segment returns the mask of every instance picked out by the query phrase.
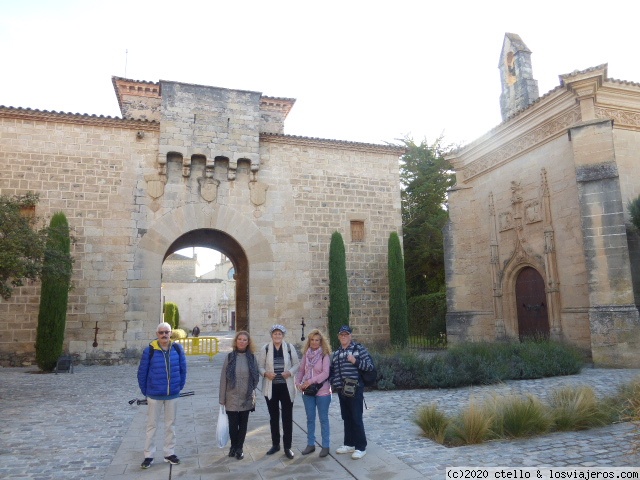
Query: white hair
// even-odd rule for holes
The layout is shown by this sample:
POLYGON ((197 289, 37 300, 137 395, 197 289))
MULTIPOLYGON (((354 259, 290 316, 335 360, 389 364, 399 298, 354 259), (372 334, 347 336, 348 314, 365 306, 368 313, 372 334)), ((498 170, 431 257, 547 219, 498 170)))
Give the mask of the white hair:
POLYGON ((171 333, 172 329, 172 328, 170 324, 166 322, 161 322, 157 327, 156 332, 163 328, 168 328, 168 329, 171 333))

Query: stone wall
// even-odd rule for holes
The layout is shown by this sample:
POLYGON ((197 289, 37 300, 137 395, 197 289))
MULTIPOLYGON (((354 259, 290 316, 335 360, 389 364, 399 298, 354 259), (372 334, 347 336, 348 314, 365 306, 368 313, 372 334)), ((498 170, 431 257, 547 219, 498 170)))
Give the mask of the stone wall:
POLYGON ((638 194, 638 176, 637 147, 640 142, 640 87, 607 78, 607 65, 560 76, 561 85, 507 120, 486 135, 450 155, 458 181, 449 198, 450 222, 445 231, 447 294, 448 309, 447 330, 450 342, 504 339, 518 339, 519 318, 515 287, 519 272, 528 267, 534 268, 544 280, 544 308, 548 311, 550 337, 576 345, 590 355, 596 365, 627 367, 640 365, 640 320, 636 303, 639 295, 640 276, 635 259, 640 258, 638 235, 628 223, 627 202, 638 194))
MULTIPOLYGON (((241 328, 248 328, 259 343, 267 340, 269 325, 283 322, 291 331, 290 341, 299 338, 300 324, 326 329, 328 302, 328 248, 332 232, 341 231, 346 245, 352 316, 351 321, 357 337, 363 340, 388 337, 387 238, 392 231, 401 232, 399 174, 398 163, 402 148, 288 136, 279 131, 294 100, 265 97, 258 93, 165 82, 114 81, 123 116, 140 118, 127 120, 16 109, 0 109, 0 193, 10 195, 34 191, 42 196, 36 213, 46 219, 57 209, 66 212, 74 237, 74 273, 64 348, 87 363, 137 362, 142 348, 147 344, 161 318, 162 264, 168 255, 187 246, 203 246, 222 251, 236 266, 236 314, 241 328), (355 242, 349 237, 352 219, 365 222, 365 240, 355 242)), ((19 289, 9 302, 0 301, 0 363, 13 364, 33 361, 38 302, 38 284, 19 289)))
MULTIPOLYGON (((6 195, 23 194, 31 190, 41 196, 35 213, 46 222, 55 211, 63 211, 67 216, 73 237, 72 254, 74 259, 73 288, 70 292, 65 345, 70 351, 84 353, 92 350, 95 322, 99 323, 98 341, 101 348, 119 351, 122 347, 127 294, 128 270, 133 262, 132 247, 140 233, 136 227, 136 212, 133 205, 139 162, 145 158, 155 159, 156 153, 157 133, 151 124, 77 115, 57 115, 11 109, 4 109, 0 114, 0 192, 6 195), (144 140, 136 137, 137 131, 145 131, 144 140)), ((38 284, 18 289, 9 301, 0 301, 0 359, 4 364, 12 357, 14 364, 33 357, 39 300, 38 284)))

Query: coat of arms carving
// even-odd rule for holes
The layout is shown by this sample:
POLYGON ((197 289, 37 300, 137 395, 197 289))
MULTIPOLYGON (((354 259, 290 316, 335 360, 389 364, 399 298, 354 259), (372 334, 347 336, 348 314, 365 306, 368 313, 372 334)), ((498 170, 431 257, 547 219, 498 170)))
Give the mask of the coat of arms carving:
POLYGON ((209 202, 216 200, 218 187, 220 181, 216 179, 208 178, 199 178, 198 181, 200 185, 200 194, 202 198, 209 202))
POLYGON ((259 206, 265 203, 266 199, 266 192, 268 188, 268 184, 262 182, 254 181, 249 182, 250 196, 251 201, 255 206, 259 206))

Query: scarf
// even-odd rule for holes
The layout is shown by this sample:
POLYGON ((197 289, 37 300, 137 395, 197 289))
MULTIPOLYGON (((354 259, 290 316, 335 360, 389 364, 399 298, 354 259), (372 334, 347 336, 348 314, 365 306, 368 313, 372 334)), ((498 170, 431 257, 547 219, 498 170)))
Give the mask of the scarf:
POLYGON ((321 362, 323 357, 323 353, 322 348, 319 348, 314 351, 310 347, 305 354, 305 372, 303 377, 303 381, 309 380, 314 374, 313 370, 315 365, 320 361, 321 362))
MULTIPOLYGON (((248 351, 239 353, 246 353, 249 369, 249 378, 247 395, 251 395, 253 391, 257 387, 259 379, 259 375, 257 367, 257 362, 253 353, 247 350, 248 351)), ((229 359, 226 372, 226 376, 232 389, 235 388, 236 382, 236 361, 238 352, 234 350, 229 355, 229 359)))

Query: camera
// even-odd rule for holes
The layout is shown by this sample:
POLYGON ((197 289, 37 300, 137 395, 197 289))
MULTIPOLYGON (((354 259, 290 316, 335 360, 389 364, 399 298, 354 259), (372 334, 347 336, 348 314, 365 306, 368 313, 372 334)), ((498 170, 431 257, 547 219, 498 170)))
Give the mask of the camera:
POLYGON ((358 379, 352 378, 345 378, 343 382, 344 382, 343 386, 343 390, 342 392, 344 396, 349 397, 354 397, 358 386, 358 379))

